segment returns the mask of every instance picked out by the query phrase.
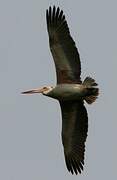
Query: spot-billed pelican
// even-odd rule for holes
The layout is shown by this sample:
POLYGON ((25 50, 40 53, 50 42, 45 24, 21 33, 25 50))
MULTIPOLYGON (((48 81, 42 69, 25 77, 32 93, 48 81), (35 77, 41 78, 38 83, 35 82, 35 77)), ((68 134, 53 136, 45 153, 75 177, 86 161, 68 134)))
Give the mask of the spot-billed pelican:
POLYGON ((81 66, 79 54, 74 42, 70 34, 70 33, 65 16, 58 6, 56 9, 55 5, 52 9, 51 7, 46 11, 47 31, 48 29, 49 41, 50 49, 53 57, 56 69, 57 79, 57 84, 54 88, 52 86, 34 89, 27 91, 23 92, 23 94, 41 93, 46 96, 54 98, 58 100, 60 104, 62 115, 62 141, 64 149, 65 160, 67 168, 72 174, 76 174, 80 173, 83 169, 84 162, 85 142, 87 137, 88 125, 88 117, 86 109, 84 105, 84 99, 88 104, 92 104, 97 98, 99 89, 97 88, 97 84, 94 79, 90 77, 86 77, 86 79, 82 82, 80 77, 81 71, 81 66))

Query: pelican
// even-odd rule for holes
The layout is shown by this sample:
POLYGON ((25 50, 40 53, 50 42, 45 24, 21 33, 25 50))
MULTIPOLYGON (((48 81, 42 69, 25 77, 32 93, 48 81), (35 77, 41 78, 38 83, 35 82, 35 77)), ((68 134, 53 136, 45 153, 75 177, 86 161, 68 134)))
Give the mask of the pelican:
POLYGON ((84 81, 81 81, 81 65, 79 53, 77 49, 74 41, 71 36, 65 16, 62 10, 58 7, 53 6, 46 10, 47 32, 48 30, 50 48, 54 61, 56 69, 57 81, 57 85, 53 87, 53 86, 46 87, 34 89, 27 91, 21 93, 28 94, 41 93, 44 95, 58 100, 61 108, 62 118, 62 144, 63 144, 66 166, 69 172, 76 175, 82 172, 84 167, 85 144, 87 136, 88 128, 88 118, 87 111, 84 105, 85 100, 88 104, 92 104, 97 98, 99 93, 99 89, 97 87, 98 84, 90 77, 86 77, 84 81))

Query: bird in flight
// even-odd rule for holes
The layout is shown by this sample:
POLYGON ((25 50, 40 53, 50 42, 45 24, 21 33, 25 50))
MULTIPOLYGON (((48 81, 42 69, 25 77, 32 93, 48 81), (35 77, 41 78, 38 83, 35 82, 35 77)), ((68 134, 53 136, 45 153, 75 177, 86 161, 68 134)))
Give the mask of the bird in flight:
POLYGON ((51 97, 58 100, 61 108, 62 118, 62 140, 64 151, 66 166, 69 172, 77 174, 83 171, 84 162, 85 148, 85 144, 87 136, 88 128, 88 118, 87 111, 84 105, 85 100, 88 104, 92 104, 97 98, 99 93, 99 89, 97 87, 98 84, 90 77, 86 77, 84 81, 81 81, 81 65, 79 53, 76 47, 75 43, 70 34, 69 28, 64 14, 62 10, 58 7, 53 6, 46 10, 47 32, 48 30, 50 48, 54 61, 56 69, 57 81, 57 85, 53 87, 53 86, 46 87, 34 89, 27 91, 21 93, 25 94, 42 93, 43 95, 51 97))

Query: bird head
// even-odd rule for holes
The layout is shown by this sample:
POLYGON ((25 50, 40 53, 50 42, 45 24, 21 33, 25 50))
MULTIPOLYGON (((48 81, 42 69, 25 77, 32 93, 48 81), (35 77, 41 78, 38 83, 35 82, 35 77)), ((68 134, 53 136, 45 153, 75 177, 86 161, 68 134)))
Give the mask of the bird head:
POLYGON ((28 94, 41 93, 45 95, 49 93, 51 91, 53 91, 51 90, 55 87, 49 86, 47 87, 38 88, 26 91, 22 92, 22 94, 28 94))

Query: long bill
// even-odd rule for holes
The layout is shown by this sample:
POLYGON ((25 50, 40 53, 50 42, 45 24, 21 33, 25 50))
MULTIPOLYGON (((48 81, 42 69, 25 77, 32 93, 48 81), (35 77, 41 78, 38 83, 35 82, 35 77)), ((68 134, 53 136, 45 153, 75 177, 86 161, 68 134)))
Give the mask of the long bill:
POLYGON ((43 91, 43 88, 36 88, 38 89, 34 89, 22 92, 21 94, 30 94, 39 93, 43 93, 44 89, 43 91))

